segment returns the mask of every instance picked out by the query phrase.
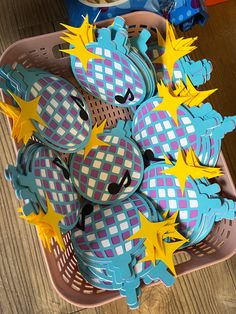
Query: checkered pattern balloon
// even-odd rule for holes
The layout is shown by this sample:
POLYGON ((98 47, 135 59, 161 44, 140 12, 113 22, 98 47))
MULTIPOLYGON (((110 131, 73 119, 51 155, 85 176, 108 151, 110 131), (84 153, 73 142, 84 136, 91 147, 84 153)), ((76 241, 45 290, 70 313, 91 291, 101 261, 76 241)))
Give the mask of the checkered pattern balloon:
POLYGON ((138 212, 141 212, 149 221, 158 221, 160 217, 158 216, 155 208, 150 202, 146 202, 146 198, 136 193, 129 198, 114 205, 108 206, 103 206, 95 205, 92 214, 85 218, 85 226, 84 231, 76 229, 72 230, 72 243, 79 262, 79 269, 85 279, 96 287, 109 290, 120 290, 120 294, 126 297, 128 305, 132 308, 136 308, 138 305, 139 288, 141 278, 147 284, 155 281, 162 280, 167 286, 172 285, 175 279, 168 271, 166 265, 162 262, 158 260, 155 266, 149 261, 139 262, 146 254, 144 244, 144 239, 127 240, 130 236, 139 230, 141 226, 138 212))
POLYGON ((28 101, 40 96, 37 112, 46 124, 47 128, 32 120, 37 130, 34 135, 40 140, 57 151, 66 152, 74 152, 79 150, 85 146, 89 139, 92 126, 90 114, 88 107, 80 93, 74 87, 71 83, 62 78, 45 71, 38 69, 25 69, 22 65, 17 65, 15 71, 7 66, 1 68, 1 76, 7 75, 7 83, 9 87, 15 94, 28 101))
POLYGON ((144 172, 144 178, 140 188, 140 192, 147 196, 161 212, 163 211, 169 210, 171 214, 179 210, 179 219, 180 223, 179 228, 182 234, 190 240, 185 246, 189 246, 202 240, 210 231, 213 226, 213 223, 224 218, 233 219, 235 216, 235 202, 227 199, 223 199, 217 194, 220 190, 219 184, 210 184, 208 180, 204 178, 200 180, 188 177, 185 186, 184 192, 182 195, 179 182, 177 178, 169 174, 162 173, 162 171, 171 167, 163 161, 154 163, 146 168, 144 172))
MULTIPOLYGON (((76 224, 78 220, 80 212, 80 204, 79 197, 75 190, 69 177, 69 172, 65 164, 58 154, 48 147, 36 143, 27 149, 25 149, 21 157, 22 164, 16 166, 18 167, 9 166, 6 172, 7 178, 11 180, 16 191, 17 196, 22 199, 27 199, 31 201, 32 208, 31 212, 24 211, 25 214, 29 214, 34 210, 35 206, 41 208, 47 213, 47 209, 46 196, 47 195, 50 202, 56 212, 65 215, 64 219, 60 221, 60 226, 63 231, 72 229, 76 224), (20 167, 22 171, 18 171, 20 167)), ((25 205, 28 210, 27 202, 25 205)))
POLYGON ((139 211, 149 219, 152 220, 152 213, 144 198, 136 193, 124 201, 120 202, 115 205, 103 207, 104 206, 95 205, 92 214, 85 218, 85 231, 74 229, 71 239, 75 250, 89 259, 96 261, 98 259, 107 260, 116 256, 122 256, 125 252, 132 253, 143 244, 143 239, 139 239, 128 241, 126 241, 130 236, 139 230, 140 225, 138 211, 139 211))
POLYGON ((99 146, 92 149, 84 159, 84 150, 72 155, 70 162, 70 172, 73 183, 80 195, 93 202, 101 204, 110 204, 127 198, 135 192, 140 184, 142 179, 143 169, 143 159, 140 151, 135 143, 131 140, 125 137, 121 138, 108 132, 98 136, 100 140, 101 140, 111 146, 99 146), (115 185, 115 191, 111 192, 111 187, 115 185))
POLYGON ((144 174, 144 178, 142 183, 140 187, 140 191, 151 199, 156 205, 160 206, 162 211, 170 210, 170 214, 175 212, 179 210, 179 217, 181 221, 180 229, 185 235, 189 237, 192 233, 194 229, 198 224, 200 220, 199 213, 199 206, 200 208, 199 199, 199 191, 196 184, 193 180, 189 179, 186 184, 185 192, 183 196, 179 185, 178 179, 172 176, 160 173, 165 169, 169 168, 169 166, 162 162, 159 162, 152 165, 145 169, 144 174))
POLYGON ((144 81, 140 72, 134 63, 124 55, 117 51, 113 51, 109 48, 101 47, 95 44, 91 44, 86 47, 90 51, 104 57, 104 60, 100 59, 93 59, 88 62, 88 72, 85 71, 79 59, 72 59, 72 67, 75 77, 83 88, 94 96, 112 105, 124 107, 128 107, 140 104, 144 99, 146 95, 146 87, 144 81), (127 94, 127 99, 123 103, 116 100, 118 96, 124 97, 127 94), (132 93, 133 97, 130 97, 132 93))
POLYGON ((164 159, 164 155, 168 155, 176 160, 178 155, 178 148, 181 147, 187 151, 191 146, 201 163, 207 165, 215 165, 219 157, 221 146, 221 141, 225 134, 235 128, 235 117, 226 117, 223 119, 221 115, 215 111, 209 103, 204 104, 200 107, 196 107, 188 108, 183 105, 178 108, 178 119, 179 125, 177 126, 173 119, 167 111, 159 110, 152 110, 161 103, 162 99, 157 97, 153 97, 142 104, 135 113, 133 121, 132 132, 133 137, 143 152, 147 150, 151 150, 156 158, 164 159))

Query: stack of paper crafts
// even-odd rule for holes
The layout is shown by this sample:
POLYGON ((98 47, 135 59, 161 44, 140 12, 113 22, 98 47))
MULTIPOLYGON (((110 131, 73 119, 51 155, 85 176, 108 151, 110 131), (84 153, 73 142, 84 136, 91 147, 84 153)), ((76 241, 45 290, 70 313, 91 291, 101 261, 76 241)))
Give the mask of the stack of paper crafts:
POLYGON ((19 64, 14 67, 7 65, 0 68, 0 85, 10 103, 0 102, 0 109, 12 120, 12 137, 21 144, 15 165, 9 165, 5 172, 6 179, 10 181, 18 199, 24 200, 24 205, 19 210, 21 217, 36 227, 44 246, 50 250, 52 237, 56 240, 61 250, 65 249, 63 235, 70 231, 73 248, 78 262, 78 269, 86 281, 99 289, 116 290, 125 297, 130 308, 138 308, 141 283, 163 282, 168 287, 175 282, 176 273, 172 256, 177 250, 197 244, 209 234, 215 222, 225 219, 234 219, 236 214, 236 202, 222 197, 220 185, 211 180, 223 174, 217 164, 224 136, 235 129, 236 117, 223 117, 206 99, 217 90, 202 90, 198 87, 209 80, 212 69, 210 61, 204 60, 193 61, 189 55, 195 48, 196 38, 178 38, 172 26, 166 22, 166 36, 162 37, 157 28, 156 39, 150 41, 151 35, 148 29, 143 30, 131 39, 125 21, 122 17, 116 17, 111 25, 98 29, 90 23, 87 15, 80 27, 64 26, 66 30, 62 38, 71 45, 64 52, 70 55, 71 67, 74 77, 83 91, 106 103, 113 110, 114 106, 128 109, 133 118, 127 121, 119 120, 114 128, 108 128, 110 116, 100 124, 94 123, 96 116, 77 88, 65 79, 38 68, 26 68, 19 64), (65 152, 68 158, 63 160, 65 152))

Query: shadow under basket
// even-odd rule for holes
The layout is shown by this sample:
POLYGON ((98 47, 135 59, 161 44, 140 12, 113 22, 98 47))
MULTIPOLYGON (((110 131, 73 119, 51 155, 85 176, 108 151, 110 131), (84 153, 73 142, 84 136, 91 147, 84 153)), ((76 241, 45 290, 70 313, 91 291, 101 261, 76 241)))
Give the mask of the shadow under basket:
MULTIPOLYGON (((70 67, 70 58, 57 51, 64 45, 59 37, 63 35, 62 31, 26 39, 20 40, 9 47, 2 56, 0 61, 0 65, 9 64, 13 66, 19 63, 27 67, 35 67, 44 69, 61 76, 73 82, 74 84, 83 95, 89 106, 93 115, 93 123, 97 122, 101 123, 106 117, 109 128, 115 125, 118 119, 126 120, 132 117, 129 110, 125 108, 112 107, 85 93, 78 85, 74 79, 70 67)), ((95 288, 86 282, 78 271, 77 265, 70 239, 70 233, 67 233, 64 237, 66 249, 63 253, 54 240, 52 243, 52 253, 42 247, 42 250, 48 270, 50 278, 57 292, 67 301, 77 306, 84 307, 93 307, 107 303, 120 298, 119 292, 106 291, 95 288)), ((236 250, 236 221, 223 220, 216 224, 210 233, 201 243, 183 250, 175 254, 176 269, 178 276, 212 265, 227 259, 233 255, 236 250)), ((123 16, 129 26, 129 33, 131 37, 137 34, 144 28, 149 29, 152 34, 153 38, 156 38, 156 27, 163 33, 165 32, 165 20, 161 17, 153 13, 145 12, 137 12, 123 16)), ((223 194, 232 199, 235 199, 236 191, 226 163, 222 154, 221 154, 218 165, 221 166, 225 175, 216 180, 222 187, 223 194)), ((98 23, 98 27, 110 24, 112 20, 109 20, 98 23)), ((16 151, 20 147, 15 144, 16 151)))

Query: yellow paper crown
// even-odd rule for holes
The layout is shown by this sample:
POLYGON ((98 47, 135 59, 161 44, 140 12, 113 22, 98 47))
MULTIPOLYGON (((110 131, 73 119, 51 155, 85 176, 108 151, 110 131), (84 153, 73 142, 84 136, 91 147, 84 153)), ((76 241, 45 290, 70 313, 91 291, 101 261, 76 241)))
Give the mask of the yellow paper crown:
POLYGON ((157 33, 158 45, 163 48, 164 48, 164 53, 155 60, 154 59, 154 63, 159 63, 165 65, 168 71, 170 78, 171 81, 172 79, 174 66, 177 60, 196 49, 198 47, 194 46, 191 46, 193 42, 197 39, 197 37, 184 39, 183 37, 177 39, 175 35, 174 29, 168 21, 166 21, 166 36, 165 41, 159 31, 157 29, 157 33))
POLYGON ((188 177, 190 177, 193 179, 199 179, 204 177, 209 179, 214 178, 220 176, 224 175, 223 174, 220 168, 215 168, 201 165, 198 160, 196 155, 191 146, 189 150, 186 155, 184 151, 184 150, 180 148, 178 150, 178 156, 177 161, 174 166, 170 160, 169 160, 167 156, 165 156, 165 160, 167 164, 173 165, 173 167, 167 169, 162 171, 162 173, 169 174, 174 176, 178 179, 180 186, 180 187, 182 194, 184 194, 185 184, 188 177))
POLYGON ((177 111, 179 106, 184 103, 190 100, 191 96, 184 96, 176 95, 170 86, 166 86, 162 80, 161 82, 157 84, 158 94, 159 98, 163 98, 160 104, 153 109, 154 110, 164 110, 168 112, 171 116, 177 125, 178 125, 178 115, 177 111))
MULTIPOLYGON (((33 213, 31 215, 27 216, 23 215, 19 217, 22 218, 26 220, 27 222, 36 226, 39 236, 45 248, 47 247, 51 253, 51 239, 54 238, 57 242, 61 250, 63 251, 65 250, 65 246, 63 241, 61 232, 58 224, 65 216, 61 214, 55 212, 48 198, 48 196, 46 196, 46 200, 48 212, 45 214, 41 209, 37 215, 33 213)), ((21 213, 24 211, 20 208, 18 211, 21 213)))
POLYGON ((12 119, 12 137, 19 143, 22 139, 25 145, 28 141, 30 139, 34 132, 38 132, 33 123, 32 120, 34 120, 42 125, 42 126, 47 127, 47 126, 38 113, 37 109, 41 96, 39 96, 34 99, 30 101, 26 101, 9 91, 8 92, 12 97, 15 101, 18 107, 4 103, 0 100, 0 107, 3 113, 7 115, 8 117, 12 119))
POLYGON ((218 90, 216 89, 206 90, 202 91, 196 90, 188 76, 186 76, 186 85, 181 81, 175 84, 175 90, 174 92, 176 96, 178 95, 184 97, 190 96, 189 97, 191 98, 189 100, 184 103, 189 107, 198 106, 200 106, 204 101, 204 100, 216 91, 218 90))
POLYGON ((163 221, 159 222, 151 222, 139 211, 140 223, 140 229, 134 234, 130 236, 127 240, 132 240, 141 238, 145 238, 144 244, 146 251, 146 256, 139 262, 150 261, 155 265, 157 260, 163 261, 167 266, 174 276, 176 275, 175 269, 173 261, 173 253, 181 246, 188 241, 188 240, 179 233, 176 229, 177 224, 176 221, 178 215, 178 211, 170 217, 163 221))
POLYGON ((61 49, 61 51, 74 56, 78 58, 80 60, 85 71, 87 71, 87 69, 88 63, 90 59, 104 59, 103 57, 98 55, 91 52, 86 49, 86 45, 95 41, 95 38, 94 31, 96 27, 94 25, 90 24, 89 23, 88 18, 88 14, 82 23, 81 27, 74 27, 64 24, 60 24, 63 26, 71 33, 64 32, 65 36, 59 37, 63 40, 74 46, 73 48, 69 49, 61 49))
POLYGON ((106 120, 105 120, 98 126, 97 127, 97 122, 94 126, 92 130, 91 135, 89 141, 84 150, 84 159, 86 158, 89 153, 94 147, 101 146, 109 146, 111 145, 103 141, 98 138, 98 135, 103 133, 106 124, 106 120))

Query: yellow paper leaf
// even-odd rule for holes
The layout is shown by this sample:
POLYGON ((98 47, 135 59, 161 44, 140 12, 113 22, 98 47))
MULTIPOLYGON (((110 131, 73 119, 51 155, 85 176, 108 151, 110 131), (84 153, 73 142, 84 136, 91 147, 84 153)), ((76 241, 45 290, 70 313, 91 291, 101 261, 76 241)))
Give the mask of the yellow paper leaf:
POLYGON ((168 21, 166 23, 166 36, 165 41, 161 35, 158 30, 157 32, 158 40, 158 45, 160 45, 163 49, 164 47, 164 53, 157 58, 154 62, 155 63, 159 63, 165 65, 168 71, 170 77, 170 81, 172 78, 174 66, 177 60, 196 49, 198 47, 192 46, 191 46, 193 42, 197 39, 197 37, 184 39, 183 37, 178 39, 177 40, 176 36, 174 32, 174 29, 168 21))
POLYGON ((197 158, 193 150, 188 151, 187 153, 187 157, 184 152, 185 151, 180 148, 179 147, 178 153, 178 157, 176 162, 174 166, 165 170, 162 171, 162 173, 169 174, 174 176, 178 179, 180 186, 180 187, 182 194, 184 194, 185 184, 188 177, 190 177, 193 179, 199 179, 205 177, 209 179, 212 178, 217 177, 222 175, 222 172, 220 168, 216 168, 205 166, 203 166, 199 163, 197 158))
POLYGON ((89 141, 84 150, 84 159, 86 158, 89 153, 94 147, 101 146, 109 146, 111 145, 103 141, 98 138, 98 135, 103 133, 106 124, 106 120, 104 120, 98 127, 96 123, 92 130, 91 135, 89 141))
POLYGON ((206 98, 207 98, 216 91, 218 90, 216 89, 201 91, 196 90, 194 86, 192 85, 191 81, 187 76, 186 78, 186 88, 181 91, 180 92, 180 96, 191 96, 190 100, 186 102, 186 105, 188 105, 188 107, 199 106, 203 103, 206 98))
POLYGON ((80 60, 85 71, 87 71, 88 64, 89 60, 94 59, 104 59, 103 57, 93 53, 88 50, 87 51, 86 45, 95 41, 94 29, 97 27, 93 26, 95 25, 89 24, 88 17, 87 15, 80 27, 74 27, 64 24, 60 24, 63 26, 71 33, 63 33, 66 35, 61 37, 60 38, 74 46, 73 48, 69 49, 62 49, 61 51, 74 56, 78 58, 80 60))
POLYGON ((147 219, 143 214, 139 212, 140 222, 140 229, 134 234, 130 236, 127 240, 132 240, 141 238, 145 239, 144 244, 146 250, 146 254, 144 258, 139 262, 150 261, 155 265, 157 260, 162 260, 167 266, 174 275, 176 275, 173 262, 173 253, 181 246, 188 241, 174 228, 179 224, 175 222, 179 212, 177 212, 173 215, 165 220, 160 222, 152 222, 147 219), (164 240, 168 237, 168 241, 164 240))
MULTIPOLYGON (((51 252, 51 246, 50 242, 52 238, 55 238, 61 250, 65 250, 65 246, 63 241, 62 236, 59 225, 58 225, 61 220, 64 219, 65 216, 61 214, 55 212, 48 198, 48 196, 46 196, 46 200, 48 212, 45 214, 41 209, 37 215, 33 213, 31 215, 27 216, 20 216, 20 218, 24 218, 27 222, 36 226, 39 236, 42 242, 44 247, 47 247, 51 252)), ((22 210, 22 208, 20 212, 24 212, 22 210)))
POLYGON ((34 99, 30 101, 26 101, 22 99, 10 91, 8 91, 9 93, 16 102, 18 106, 17 107, 0 102, 0 107, 5 114, 12 119, 12 137, 18 141, 19 143, 22 139, 25 145, 30 138, 33 134, 33 133, 38 131, 31 120, 34 120, 46 128, 47 126, 38 113, 37 109, 41 96, 39 96, 34 99))
POLYGON ((189 100, 190 98, 189 96, 185 97, 177 96, 175 96, 173 91, 170 86, 165 86, 165 85, 161 80, 161 82, 157 84, 159 98, 160 96, 162 99, 161 103, 152 110, 163 110, 169 112, 169 113, 177 125, 178 125, 178 113, 177 111, 179 106, 189 100))

